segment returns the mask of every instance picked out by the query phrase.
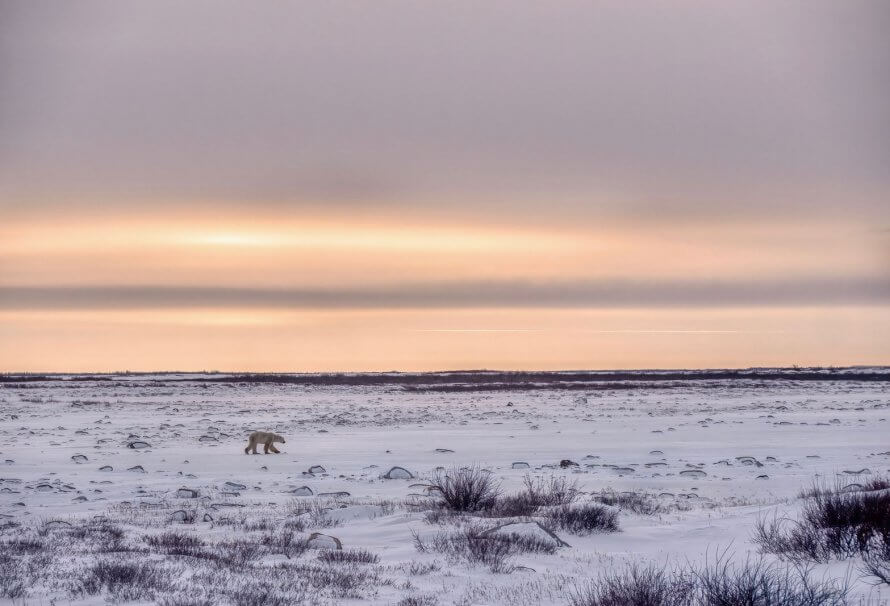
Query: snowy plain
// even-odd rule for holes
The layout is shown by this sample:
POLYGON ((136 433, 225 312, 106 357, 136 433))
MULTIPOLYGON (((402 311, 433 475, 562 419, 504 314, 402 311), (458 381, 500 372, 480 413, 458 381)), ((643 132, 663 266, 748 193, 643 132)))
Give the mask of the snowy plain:
MULTIPOLYGON (((121 557, 144 557, 131 547, 171 528, 209 543, 237 539, 262 543, 262 537, 289 527, 307 539, 314 531, 338 538, 344 550, 365 549, 378 561, 352 567, 364 574, 350 590, 337 594, 315 586, 305 604, 567 604, 572 591, 605 572, 636 562, 676 565, 708 561, 719 554, 737 561, 759 556, 751 535, 758 518, 794 515, 800 505, 799 493, 817 481, 854 483, 890 472, 890 381, 770 380, 763 375, 741 379, 683 379, 595 384, 548 384, 476 389, 474 385, 330 384, 242 380, 207 374, 60 376, 0 381, 0 541, 35 536, 44 544, 61 541, 79 525, 101 521, 123 530, 121 557), (641 492, 659 507, 655 513, 619 512, 619 532, 578 535, 556 531, 568 545, 553 552, 512 555, 510 569, 498 572, 434 552, 419 552, 416 541, 451 528, 453 520, 429 520, 430 484, 437 470, 474 465, 490 470, 506 494, 520 490, 525 478, 565 477, 582 491, 582 501, 604 493, 641 492), (253 430, 278 432, 287 439, 279 454, 244 455, 248 434, 253 430), (383 478, 394 465, 411 472, 412 479, 383 478), (286 525, 295 516, 306 523, 286 525)), ((93 594, 73 589, 81 572, 109 553, 69 548, 51 553, 21 582, 23 595, 6 604, 95 604, 129 600, 104 590, 93 594)), ((890 604, 890 589, 861 576, 856 558, 814 566, 815 576, 848 579, 853 603, 890 604)), ((249 603, 209 593, 205 601, 176 601, 176 594, 194 592, 189 580, 196 565, 187 555, 167 555, 169 586, 155 595, 135 597, 134 603, 249 603)), ((314 562, 322 548, 286 555, 267 545, 252 557, 253 565, 274 567, 290 561, 314 562)), ((476 522, 493 527, 503 521, 481 518, 476 522)))

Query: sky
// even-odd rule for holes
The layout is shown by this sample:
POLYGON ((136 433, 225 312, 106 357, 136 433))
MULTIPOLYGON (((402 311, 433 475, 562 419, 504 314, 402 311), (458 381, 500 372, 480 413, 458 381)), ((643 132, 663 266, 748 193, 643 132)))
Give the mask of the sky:
POLYGON ((0 371, 233 370, 268 371, 645 368, 890 364, 890 36, 890 5, 882 0, 562 2, 488 1, 173 2, 0 0, 0 371))

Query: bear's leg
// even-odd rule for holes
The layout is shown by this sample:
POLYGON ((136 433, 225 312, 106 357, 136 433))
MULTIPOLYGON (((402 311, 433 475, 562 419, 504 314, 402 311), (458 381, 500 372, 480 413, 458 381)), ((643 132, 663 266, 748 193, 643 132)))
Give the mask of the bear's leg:
POLYGON ((273 445, 275 444, 270 444, 269 449, 272 453, 279 454, 280 454, 280 451, 273 445))

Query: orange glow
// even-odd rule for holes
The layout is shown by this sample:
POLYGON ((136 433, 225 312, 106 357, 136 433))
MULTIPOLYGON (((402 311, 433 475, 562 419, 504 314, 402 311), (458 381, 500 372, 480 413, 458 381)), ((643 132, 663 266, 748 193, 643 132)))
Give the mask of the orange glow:
POLYGON ((741 367, 756 365, 836 365, 887 363, 886 343, 890 342, 890 314, 885 307, 835 307, 830 308, 638 310, 563 310, 539 309, 326 311, 322 310, 183 310, 59 312, 0 312, 0 368, 19 371, 214 370, 268 371, 421 370, 481 368, 534 369, 741 367))

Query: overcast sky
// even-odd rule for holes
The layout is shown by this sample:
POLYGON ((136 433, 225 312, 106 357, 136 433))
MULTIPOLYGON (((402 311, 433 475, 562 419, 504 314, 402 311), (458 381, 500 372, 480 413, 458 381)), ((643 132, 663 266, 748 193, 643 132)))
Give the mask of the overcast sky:
MULTIPOLYGON (((0 0, 0 338, 53 344, 53 339, 15 314, 97 310, 204 308, 426 309, 432 329, 446 321, 449 309, 767 308, 867 306, 884 329, 890 325, 890 6, 883 0, 584 2, 465 1, 241 2, 0 0)), ((869 338, 861 334, 858 346, 831 357, 890 362, 889 347, 860 348, 869 338)), ((532 357, 496 359, 526 366, 610 364, 582 357, 550 361, 532 357)), ((120 356, 121 333, 108 330, 107 345, 92 343, 98 361, 120 356)), ((325 335, 355 345, 356 324, 344 321, 325 335)), ((83 318, 60 324, 86 340, 91 331, 83 318)), ((15 367, 17 360, 0 346, 0 367, 15 367)), ((737 363, 756 362, 758 344, 737 363)), ((196 353, 179 365, 205 363, 196 353)), ((440 363, 461 366, 458 354, 440 363)))

